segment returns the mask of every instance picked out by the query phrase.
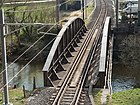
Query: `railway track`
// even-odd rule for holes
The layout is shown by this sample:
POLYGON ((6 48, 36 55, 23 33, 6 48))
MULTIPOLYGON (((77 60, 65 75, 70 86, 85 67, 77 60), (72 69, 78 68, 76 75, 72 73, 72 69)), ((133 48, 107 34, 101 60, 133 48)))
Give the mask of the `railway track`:
MULTIPOLYGON (((86 34, 86 36, 84 40, 81 48, 76 56, 74 61, 70 68, 70 70, 67 75, 60 88, 58 88, 57 93, 53 94, 51 99, 50 100, 52 105, 85 105, 83 100, 82 98, 88 94, 83 90, 84 83, 87 77, 89 67, 92 62, 93 59, 92 59, 100 42, 102 28, 103 26, 103 24, 107 15, 107 13, 106 4, 104 0, 100 0, 101 8, 98 16, 94 25, 86 34), (77 75, 77 71, 78 73, 79 75, 77 75)), ((90 102, 86 104, 88 105, 92 104, 90 102)))

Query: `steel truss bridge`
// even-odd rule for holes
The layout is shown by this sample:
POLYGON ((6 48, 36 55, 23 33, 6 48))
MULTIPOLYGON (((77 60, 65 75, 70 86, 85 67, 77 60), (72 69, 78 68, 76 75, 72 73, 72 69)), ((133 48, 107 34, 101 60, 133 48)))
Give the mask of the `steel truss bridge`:
POLYGON ((42 71, 43 71, 44 79, 44 86, 51 87, 55 87, 59 90, 57 92, 53 97, 52 95, 51 104, 54 105, 76 105, 81 102, 79 100, 82 93, 83 88, 88 88, 88 93, 91 94, 92 88, 93 86, 98 87, 110 88, 109 89, 111 93, 111 82, 112 58, 113 40, 113 36, 111 32, 111 18, 108 13, 108 8, 107 4, 105 0, 101 0, 99 1, 101 6, 97 6, 95 11, 92 17, 96 17, 92 20, 92 23, 88 29, 85 25, 85 23, 81 18, 75 17, 71 18, 63 27, 57 36, 53 44, 42 71))

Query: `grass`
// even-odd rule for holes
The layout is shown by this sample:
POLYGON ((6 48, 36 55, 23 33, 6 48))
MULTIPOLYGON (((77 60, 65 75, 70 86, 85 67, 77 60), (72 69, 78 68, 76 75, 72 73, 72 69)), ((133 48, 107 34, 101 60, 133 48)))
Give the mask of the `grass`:
MULTIPOLYGON (((105 105, 140 105, 140 88, 135 88, 137 89, 132 89, 119 92, 113 93, 111 100, 110 97, 111 96, 107 96, 107 104, 105 105)), ((101 95, 102 91, 100 90, 95 90, 94 88, 93 93, 93 97, 96 105, 101 105, 101 95)))
MULTIPOLYGON (((92 3, 94 2, 90 2, 90 3, 85 9, 85 15, 84 13, 85 17, 86 18, 88 18, 84 20, 86 25, 88 25, 90 23, 91 19, 92 18, 88 16, 90 16, 92 12, 95 7, 94 5, 96 5, 92 3), (86 17, 86 15, 87 15, 87 16, 86 17)), ((64 21, 65 20, 69 20, 66 18, 76 16, 82 18, 82 11, 81 10, 77 10, 75 11, 64 12, 62 15, 63 15, 62 18, 63 16, 62 20, 64 21)))
MULTIPOLYGON (((11 103, 15 105, 25 105, 25 99, 26 101, 25 97, 24 99, 23 90, 18 88, 16 89, 10 89, 9 92, 9 97, 10 101, 9 99, 10 103, 11 103)), ((2 105, 3 101, 3 97, 1 96, 3 96, 1 91, 0 94, 0 104, 2 105)))
POLYGON ((101 105, 101 97, 102 93, 101 95, 102 91, 100 90, 98 90, 94 89, 93 92, 93 97, 96 105, 101 105))
POLYGON ((114 93, 112 96, 112 104, 110 105, 140 105, 140 88, 135 88, 137 89, 133 89, 120 92, 114 93))
POLYGON ((17 6, 15 5, 5 6, 3 7, 5 11, 5 16, 7 16, 11 22, 15 22, 16 21, 21 22, 22 20, 24 23, 24 21, 27 22, 31 23, 34 22, 32 23, 37 22, 52 23, 56 22, 55 21, 55 8, 51 6, 54 6, 55 4, 55 2, 48 2, 50 3, 46 2, 48 3, 42 3, 32 4, 26 5, 28 4, 23 5, 25 4, 17 6), (29 12, 6 12, 7 11, 23 11, 26 10, 29 12), (23 17, 25 20, 23 21, 23 17), (13 20, 11 19, 12 17, 13 19, 13 20))
POLYGON ((93 4, 91 1, 90 3, 86 9, 84 10, 87 11, 87 19, 85 19, 85 24, 88 25, 91 19, 91 17, 89 17, 95 7, 94 5, 96 4, 93 4))
POLYGON ((88 6, 89 7, 85 9, 87 9, 87 15, 89 16, 93 10, 95 6, 93 5, 96 5, 91 2, 88 6))
MULTIPOLYGON (((45 88, 38 88, 34 90, 30 91, 26 90, 25 91, 26 98, 24 98, 24 96, 23 89, 19 88, 15 88, 17 89, 9 89, 9 102, 13 104, 14 105, 26 105, 28 102, 28 100, 27 100, 29 97, 34 95, 39 92, 43 89, 45 88)), ((3 103, 3 94, 4 93, 0 92, 0 105, 4 104, 3 103)))

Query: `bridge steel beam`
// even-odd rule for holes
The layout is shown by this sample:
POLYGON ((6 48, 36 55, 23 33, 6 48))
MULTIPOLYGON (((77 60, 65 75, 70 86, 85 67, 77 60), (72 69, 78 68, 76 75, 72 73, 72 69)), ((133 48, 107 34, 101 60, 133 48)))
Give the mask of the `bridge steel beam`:
POLYGON ((87 31, 84 21, 80 18, 76 17, 73 17, 65 24, 58 34, 54 42, 47 58, 42 71, 43 71, 44 81, 44 86, 51 87, 49 86, 54 87, 53 80, 62 79, 58 76, 57 72, 62 71, 63 71, 67 68, 64 68, 63 64, 70 63, 70 60, 69 62, 68 57, 73 57, 72 52, 75 51, 75 46, 77 45, 79 38, 81 38, 85 31, 87 31))
POLYGON ((106 84, 105 75, 106 77, 107 67, 107 62, 108 58, 107 60, 108 52, 109 35, 111 34, 111 18, 109 17, 107 17, 105 22, 103 30, 103 34, 101 44, 101 51, 99 61, 99 75, 98 73, 99 79, 97 85, 97 87, 104 87, 106 84))

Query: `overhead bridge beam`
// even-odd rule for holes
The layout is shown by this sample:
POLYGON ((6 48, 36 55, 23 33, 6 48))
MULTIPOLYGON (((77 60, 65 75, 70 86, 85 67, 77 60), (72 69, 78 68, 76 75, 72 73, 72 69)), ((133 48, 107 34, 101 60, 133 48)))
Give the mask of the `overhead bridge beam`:
POLYGON ((76 43, 80 42, 80 38, 82 38, 82 37, 87 30, 85 26, 85 25, 84 21, 80 18, 76 17, 73 17, 65 24, 58 34, 54 42, 47 58, 44 66, 42 72, 43 70, 44 80, 44 86, 54 86, 53 81, 54 80, 62 79, 58 76, 57 72, 61 71, 65 71, 65 69, 63 65, 71 62, 68 59, 68 57, 73 57, 72 52, 75 51, 75 47, 76 47, 79 45, 76 43))

